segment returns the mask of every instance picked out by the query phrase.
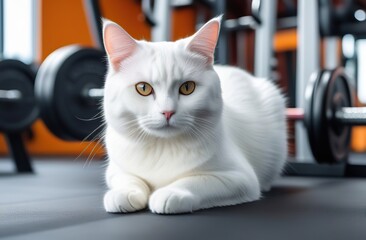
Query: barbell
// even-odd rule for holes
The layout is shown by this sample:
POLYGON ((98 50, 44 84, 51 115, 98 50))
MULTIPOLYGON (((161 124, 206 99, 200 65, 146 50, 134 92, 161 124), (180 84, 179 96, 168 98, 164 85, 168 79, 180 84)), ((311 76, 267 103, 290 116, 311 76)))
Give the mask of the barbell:
POLYGON ((303 120, 307 131, 309 144, 312 152, 316 160, 320 163, 339 163, 347 160, 348 156, 351 131, 351 127, 357 125, 366 125, 366 107, 352 107, 353 103, 354 95, 347 76, 342 68, 337 68, 332 70, 322 70, 312 75, 309 80, 305 92, 305 109, 295 108, 289 108, 286 113, 288 120, 303 120))
MULTIPOLYGON (((39 106, 41 116, 48 128, 58 137, 65 140, 92 140, 99 136, 102 130, 102 117, 97 117, 100 113, 100 103, 103 97, 103 87, 106 71, 105 52, 91 48, 84 48, 76 45, 72 45, 58 49, 46 58, 39 68, 35 79, 34 94, 32 90, 32 83, 34 76, 31 71, 26 71, 27 81, 17 81, 18 85, 11 82, 12 74, 4 75, 4 68, 0 68, 0 130, 24 128, 26 124, 30 125, 36 118, 39 106), (14 104, 20 104, 20 108, 16 111, 12 112, 14 104), (26 87, 20 87, 22 82, 27 82, 26 87), (7 111, 11 111, 12 115, 6 116, 7 111), (34 102, 37 98, 38 106, 34 102)), ((311 149, 316 160, 321 163, 338 163, 346 160, 348 156, 351 130, 351 126, 358 125, 366 125, 366 108, 352 107, 353 93, 349 85, 349 81, 342 67, 331 70, 323 70, 313 74, 309 80, 305 93, 305 105, 304 109, 296 108, 288 108, 286 115, 289 120, 303 120, 306 128, 311 149)))
POLYGON ((0 61, 0 131, 7 133, 21 132, 28 127, 40 116, 52 133, 64 140, 90 140, 95 138, 100 131, 94 131, 102 122, 102 118, 94 117, 100 113, 98 105, 103 96, 103 87, 106 70, 105 53, 99 50, 91 48, 84 48, 76 45, 72 45, 58 49, 48 56, 44 62, 40 65, 37 71, 31 66, 17 60, 6 59, 0 61))
POLYGON ((20 61, 7 59, 7 60, 0 60, 0 131, 10 133, 18 132, 24 130, 32 124, 37 119, 39 111, 36 104, 36 99, 33 88, 36 73, 31 66, 20 61))
POLYGON ((105 53, 100 50, 92 48, 86 48, 76 45, 70 45, 58 49, 48 56, 39 68, 36 78, 35 85, 35 93, 40 109, 41 117, 49 129, 58 137, 65 140, 91 140, 96 138, 101 131, 102 117, 95 117, 100 115, 99 104, 103 96, 103 91, 104 79, 106 72, 106 62, 105 53))

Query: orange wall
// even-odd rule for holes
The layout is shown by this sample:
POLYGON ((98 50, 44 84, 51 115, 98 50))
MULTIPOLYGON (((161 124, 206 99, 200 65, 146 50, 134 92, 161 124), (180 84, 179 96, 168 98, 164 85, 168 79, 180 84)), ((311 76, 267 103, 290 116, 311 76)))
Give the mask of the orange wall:
MULTIPOLYGON (((93 46, 93 44, 89 31, 83 5, 83 0, 64 0, 60 1, 52 0, 38 0, 39 4, 39 14, 38 25, 40 30, 37 34, 39 39, 39 43, 37 55, 37 61, 41 62, 53 51, 63 46, 71 44, 80 44, 86 46, 93 46)), ((40 155, 79 155, 82 151, 86 156, 95 151, 98 155, 102 155, 103 151, 102 147, 93 143, 65 142, 53 136, 46 128, 41 120, 39 120, 31 127, 34 133, 34 138, 26 140, 27 148, 31 154, 40 155)), ((139 1, 131 0, 100 0, 101 4, 103 16, 122 25, 134 38, 150 40, 150 28, 144 21, 139 1)), ((193 9, 182 8, 173 12, 172 21, 172 25, 179 26, 174 28, 172 34, 174 39, 186 36, 194 32, 194 20, 195 13, 193 9)), ((3 136, 0 134, 0 154, 6 154, 7 151, 3 136)))

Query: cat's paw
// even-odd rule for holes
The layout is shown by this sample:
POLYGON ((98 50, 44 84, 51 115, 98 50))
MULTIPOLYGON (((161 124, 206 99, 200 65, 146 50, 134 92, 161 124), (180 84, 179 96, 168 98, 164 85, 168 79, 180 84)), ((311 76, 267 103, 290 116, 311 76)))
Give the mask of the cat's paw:
POLYGON ((154 213, 163 214, 171 214, 182 213, 193 212, 193 211, 197 205, 197 201, 195 197, 191 193, 186 190, 178 189, 172 189, 167 188, 163 189, 160 189, 154 192, 151 196, 149 202, 149 206, 150 210, 154 213))
POLYGON ((145 193, 138 189, 134 190, 116 189, 111 189, 105 194, 104 199, 104 207, 107 212, 113 213, 117 213, 121 212, 125 213, 130 212, 134 212, 146 208, 148 199, 148 197, 145 193))

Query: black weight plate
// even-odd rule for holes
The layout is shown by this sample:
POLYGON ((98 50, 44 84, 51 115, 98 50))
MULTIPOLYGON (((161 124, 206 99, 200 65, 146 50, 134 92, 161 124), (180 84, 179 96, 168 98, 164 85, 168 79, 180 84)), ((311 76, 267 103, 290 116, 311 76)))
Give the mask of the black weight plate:
POLYGON ((22 98, 16 101, 6 101, 0 100, 0 131, 5 132, 18 132, 23 130, 30 126, 38 117, 39 113, 34 93, 34 87, 35 73, 30 66, 18 60, 7 59, 5 60, 0 60, 0 90, 16 90, 20 91, 22 98))
POLYGON ((307 84, 307 86, 305 92, 305 99, 304 114, 305 112, 304 119, 304 123, 306 127, 309 141, 310 146, 314 142, 313 137, 314 139, 313 132, 313 125, 312 123, 313 115, 312 113, 314 96, 319 83, 319 77, 321 76, 321 72, 316 72, 311 75, 311 76, 307 84))
POLYGON ((336 111, 343 107, 352 106, 352 96, 347 78, 342 68, 338 68, 334 70, 326 70, 322 71, 317 75, 314 89, 313 96, 308 123, 308 131, 310 147, 315 158, 319 163, 330 163, 328 164, 343 162, 347 159, 351 129, 350 127, 341 125, 336 121, 334 116, 336 111))
POLYGON ((96 138, 102 130, 102 120, 100 116, 100 101, 88 100, 81 96, 83 91, 87 88, 103 88, 104 82, 104 77, 106 72, 105 53, 99 50, 91 48, 85 48, 75 45, 71 45, 59 49, 49 55, 40 68, 37 75, 35 87, 36 95, 40 105, 42 118, 49 129, 58 137, 65 140, 90 140, 96 138))
POLYGON ((314 157, 318 154, 314 153, 317 149, 317 134, 314 134, 314 118, 313 109, 314 101, 317 91, 318 86, 323 72, 321 71, 319 72, 314 72, 311 76, 307 84, 307 86, 305 92, 305 106, 304 113, 305 111, 304 122, 307 130, 308 140, 311 149, 313 153, 314 157))

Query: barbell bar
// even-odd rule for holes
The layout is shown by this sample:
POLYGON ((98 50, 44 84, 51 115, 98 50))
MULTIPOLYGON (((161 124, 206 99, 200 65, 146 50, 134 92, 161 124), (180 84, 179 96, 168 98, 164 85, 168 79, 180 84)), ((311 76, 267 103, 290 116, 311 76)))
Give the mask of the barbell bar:
POLYGON ((104 89, 102 88, 87 88, 83 91, 82 92, 82 97, 86 99, 101 100, 104 96, 104 89))
POLYGON ((21 99, 22 97, 22 95, 20 91, 15 89, 9 90, 1 90, 0 88, 0 101, 9 102, 15 102, 21 99))
MULTIPOLYGON (((330 118, 334 118, 334 120, 342 124, 346 125, 357 126, 361 126, 366 125, 366 107, 342 107, 341 109, 336 111, 335 114, 330 116, 330 118)), ((304 118, 305 114, 303 109, 299 108, 287 108, 286 113, 286 115, 287 119, 292 120, 304 120, 304 118)))

